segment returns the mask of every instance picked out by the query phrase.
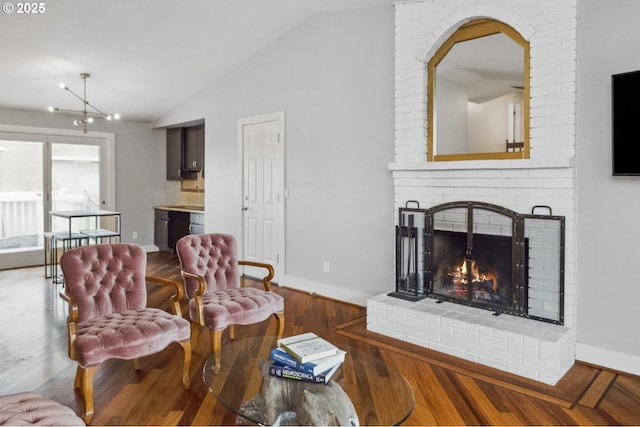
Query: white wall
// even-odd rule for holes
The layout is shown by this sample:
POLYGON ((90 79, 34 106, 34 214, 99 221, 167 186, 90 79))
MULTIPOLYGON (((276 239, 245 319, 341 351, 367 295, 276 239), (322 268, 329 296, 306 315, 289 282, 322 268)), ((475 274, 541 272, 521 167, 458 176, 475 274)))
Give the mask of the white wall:
POLYGON ((206 125, 205 230, 240 234, 241 228, 240 168, 237 150, 237 121, 241 118, 281 111, 286 114, 286 186, 291 194, 286 201, 286 275, 280 283, 365 305, 367 296, 394 289, 393 263, 394 233, 392 184, 387 165, 393 158, 393 19, 393 8, 389 7, 318 15, 260 52, 253 58, 159 121, 155 125, 164 126, 204 117, 206 125), (331 273, 323 273, 323 259, 331 262, 331 273))
MULTIPOLYGON (((141 244, 146 247, 153 247, 154 236, 153 227, 153 205, 164 204, 168 195, 179 191, 179 187, 172 188, 165 179, 166 175, 165 169, 166 157, 163 131, 152 129, 150 124, 123 121, 107 122, 96 120, 90 129, 101 132, 110 132, 115 134, 116 191, 115 209, 122 213, 122 241, 141 244), (132 236, 134 231, 138 233, 138 239, 133 241, 132 236)), ((69 116, 7 109, 0 109, 0 124, 4 125, 40 128, 52 128, 70 130, 77 130, 69 116)), ((78 136, 84 135, 78 130, 78 136)))
POLYGON ((456 126, 436 126, 435 153, 439 155, 467 153, 469 150, 468 144, 469 138, 468 94, 467 87, 444 79, 438 79, 438 95, 435 103, 437 112, 436 123, 455 123, 456 126))
POLYGON ((640 14, 640 3, 633 0, 618 0, 612 4, 594 0, 580 0, 578 18, 578 133, 577 153, 578 175, 578 303, 577 358, 640 374, 640 341, 637 334, 637 326, 640 322, 640 282, 637 272, 640 250, 637 240, 640 235, 640 177, 611 177, 611 75, 640 69, 640 57, 637 53, 637 40, 640 35, 636 19, 640 14))
POLYGON ((505 142, 508 138, 509 121, 508 106, 512 98, 509 94, 478 104, 469 103, 469 143, 468 152, 473 153, 481 153, 500 152, 505 150, 505 142), (486 123, 491 123, 491 126, 487 126, 486 123))

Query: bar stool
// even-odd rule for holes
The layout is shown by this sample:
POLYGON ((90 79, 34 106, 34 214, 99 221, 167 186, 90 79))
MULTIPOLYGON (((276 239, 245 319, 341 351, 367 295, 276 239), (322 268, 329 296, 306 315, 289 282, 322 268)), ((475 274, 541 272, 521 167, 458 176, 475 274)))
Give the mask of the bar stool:
POLYGON ((56 232, 43 232, 44 238, 45 278, 51 278, 54 284, 64 283, 63 279, 64 278, 58 275, 58 261, 61 254, 57 251, 62 248, 62 253, 73 247, 78 247, 83 245, 83 241, 89 244, 89 236, 78 233, 70 233, 67 231, 60 231, 56 232))

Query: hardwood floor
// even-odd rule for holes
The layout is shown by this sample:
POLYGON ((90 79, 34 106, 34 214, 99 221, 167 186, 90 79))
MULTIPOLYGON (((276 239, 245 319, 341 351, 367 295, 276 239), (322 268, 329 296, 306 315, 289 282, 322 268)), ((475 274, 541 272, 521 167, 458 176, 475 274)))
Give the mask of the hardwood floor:
MULTIPOLYGON (((284 296, 286 317, 285 336, 309 330, 318 333, 351 353, 374 354, 382 358, 385 364, 368 370, 354 402, 363 425, 368 424, 369 414, 384 410, 385 402, 371 398, 376 391, 364 386, 382 372, 402 374, 413 387, 416 406, 404 425, 640 425, 640 378, 577 363, 557 386, 552 387, 368 332, 365 326, 365 308, 276 286, 274 290, 284 296)), ((0 271, 0 321, 3 327, 0 342, 0 392, 4 394, 21 391, 35 390, 70 407, 82 416, 83 402, 73 385, 76 364, 67 358, 66 325, 67 306, 58 296, 59 287, 44 278, 43 267, 0 271)), ((106 362, 98 369, 95 379, 95 412, 92 425, 232 425, 236 417, 208 394, 200 374, 202 366, 209 350, 208 334, 202 333, 193 353, 191 387, 184 391, 180 379, 180 352, 178 346, 171 346, 162 352, 141 361, 141 370, 135 371, 131 361, 111 360, 106 362)), ((177 258, 166 253, 151 253, 149 257, 148 274, 178 278, 177 258)), ((272 319, 259 325, 236 328, 237 338, 274 332, 276 322, 272 319)), ((167 296, 159 286, 150 285, 149 305, 168 309, 167 296)), ((222 342, 229 341, 226 333, 222 342)))

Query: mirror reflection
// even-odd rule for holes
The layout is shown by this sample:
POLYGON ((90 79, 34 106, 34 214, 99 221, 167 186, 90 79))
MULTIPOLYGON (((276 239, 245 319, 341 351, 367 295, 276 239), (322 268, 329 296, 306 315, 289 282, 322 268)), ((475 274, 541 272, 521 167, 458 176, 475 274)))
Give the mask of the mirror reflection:
POLYGON ((514 41, 513 35, 502 31, 504 25, 495 21, 483 21, 482 25, 467 25, 458 30, 438 51, 429 65, 430 94, 429 147, 430 160, 446 160, 492 158, 528 158, 528 110, 528 44, 513 30, 508 27, 519 39, 514 41))

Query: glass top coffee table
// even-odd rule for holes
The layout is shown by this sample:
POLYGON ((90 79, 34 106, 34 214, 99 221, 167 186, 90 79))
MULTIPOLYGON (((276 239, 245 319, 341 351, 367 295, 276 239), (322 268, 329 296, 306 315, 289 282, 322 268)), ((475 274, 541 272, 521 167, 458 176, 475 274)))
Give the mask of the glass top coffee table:
MULTIPOLYGON (((413 391, 404 377, 397 372, 389 369, 376 348, 364 344, 348 347, 344 363, 330 379, 346 393, 353 406, 360 425, 399 425, 407 419, 413 410, 415 401, 413 391)), ((211 394, 225 407, 237 415, 236 423, 243 425, 272 425, 277 419, 266 419, 264 408, 265 401, 273 400, 263 397, 263 376, 260 370, 261 359, 268 363, 270 351, 276 346, 277 337, 273 336, 261 336, 252 338, 238 339, 223 344, 221 354, 221 369, 215 373, 213 358, 209 357, 203 366, 203 379, 211 394)), ((331 393, 327 385, 304 382, 300 380, 272 377, 267 376, 268 381, 286 382, 277 385, 278 393, 285 393, 287 397, 305 394, 301 389, 308 388, 315 393, 331 393)), ((287 416, 281 417, 279 425, 287 425, 287 416)), ((328 396, 327 401, 332 401, 333 396, 328 396)))

